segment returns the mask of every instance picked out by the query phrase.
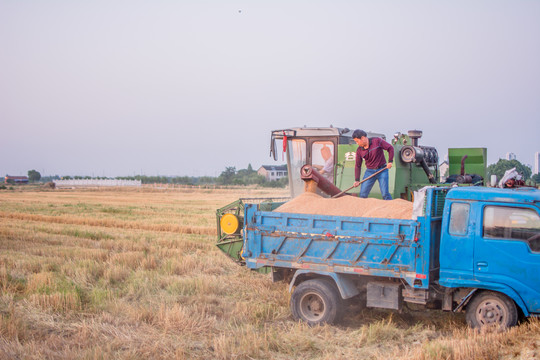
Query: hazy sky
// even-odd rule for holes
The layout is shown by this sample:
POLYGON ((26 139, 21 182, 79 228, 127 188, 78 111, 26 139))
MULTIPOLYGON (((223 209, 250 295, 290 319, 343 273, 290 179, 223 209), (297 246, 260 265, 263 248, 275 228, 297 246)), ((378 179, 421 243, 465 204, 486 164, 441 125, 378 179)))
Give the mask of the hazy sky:
POLYGON ((532 165, 534 152, 540 151, 540 0, 476 1, 385 1, 381 0, 321 1, 191 1, 181 0, 115 1, 0 0, 0 175, 24 175, 32 168, 44 174, 111 176, 142 174, 151 175, 218 175, 227 166, 244 167, 275 163, 268 157, 270 130, 304 125, 361 128, 391 136, 394 132, 420 128, 425 133, 419 144, 436 146, 442 158, 449 147, 488 147, 489 164, 513 151, 521 162, 532 165))

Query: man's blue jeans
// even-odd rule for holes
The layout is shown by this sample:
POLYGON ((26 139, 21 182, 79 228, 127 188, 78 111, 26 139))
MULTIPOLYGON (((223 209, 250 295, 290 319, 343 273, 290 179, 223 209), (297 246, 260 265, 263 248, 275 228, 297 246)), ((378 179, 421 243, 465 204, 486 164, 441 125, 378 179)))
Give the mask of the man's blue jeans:
MULTIPOLYGON (((388 170, 386 170, 368 180, 362 183, 359 196, 361 198, 367 198, 376 180, 378 180, 382 196, 384 200, 392 200, 392 196, 390 195, 389 190, 388 184, 389 184, 388 170)), ((366 169, 364 176, 364 179, 375 173, 381 169, 366 169)))

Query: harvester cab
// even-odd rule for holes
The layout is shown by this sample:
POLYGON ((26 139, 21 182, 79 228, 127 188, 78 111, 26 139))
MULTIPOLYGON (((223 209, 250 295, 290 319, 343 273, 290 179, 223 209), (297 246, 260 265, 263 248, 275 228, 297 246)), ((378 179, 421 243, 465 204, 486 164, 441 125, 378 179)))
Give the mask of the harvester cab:
MULTIPOLYGON (((272 131, 270 153, 271 157, 277 161, 286 161, 287 165, 291 197, 296 197, 304 191, 304 182, 301 177, 301 170, 304 165, 310 165, 320 173, 329 181, 341 189, 349 187, 354 183, 354 170, 356 145, 352 138, 353 131, 347 128, 321 127, 299 127, 272 131)), ((369 137, 386 137, 382 134, 368 133, 369 137)))

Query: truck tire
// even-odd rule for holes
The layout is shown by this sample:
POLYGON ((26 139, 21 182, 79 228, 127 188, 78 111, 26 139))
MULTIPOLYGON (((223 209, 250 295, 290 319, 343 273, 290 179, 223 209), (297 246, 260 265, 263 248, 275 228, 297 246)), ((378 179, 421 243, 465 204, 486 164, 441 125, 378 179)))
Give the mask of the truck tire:
POLYGON ((466 318, 467 322, 472 328, 497 327, 505 329, 516 325, 518 320, 518 313, 517 308, 513 300, 509 298, 505 295, 497 292, 485 291, 487 292, 482 292, 475 296, 466 307, 466 318))
POLYGON ((306 322, 311 326, 326 323, 333 324, 339 322, 343 313, 343 301, 335 283, 331 280, 324 278, 306 280, 296 287, 292 294, 290 304, 293 317, 297 320, 302 320, 306 322))

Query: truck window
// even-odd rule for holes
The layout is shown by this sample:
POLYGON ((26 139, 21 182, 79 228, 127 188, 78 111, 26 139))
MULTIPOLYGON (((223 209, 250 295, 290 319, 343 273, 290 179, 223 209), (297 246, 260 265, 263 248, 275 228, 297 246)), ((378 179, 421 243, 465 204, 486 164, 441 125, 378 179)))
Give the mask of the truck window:
POLYGON ((468 231, 466 230, 468 229, 469 217, 470 205, 466 203, 453 203, 451 206, 451 210, 449 226, 449 234, 454 235, 466 235, 468 231))
POLYGON ((486 206, 484 210, 483 231, 484 238, 493 238, 519 240, 527 242, 530 248, 534 252, 540 252, 540 217, 536 211, 530 209, 514 207, 494 206, 486 206))

